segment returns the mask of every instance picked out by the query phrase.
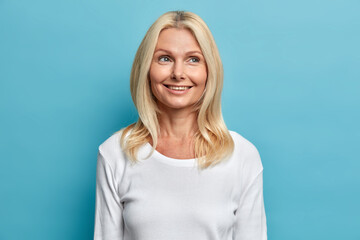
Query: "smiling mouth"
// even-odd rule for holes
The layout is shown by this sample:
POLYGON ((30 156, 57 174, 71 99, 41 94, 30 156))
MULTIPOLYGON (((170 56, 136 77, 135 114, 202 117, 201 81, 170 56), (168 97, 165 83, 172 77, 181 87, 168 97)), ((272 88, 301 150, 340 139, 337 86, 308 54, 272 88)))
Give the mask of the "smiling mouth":
POLYGON ((191 88, 193 86, 178 86, 164 85, 166 87, 173 90, 182 91, 186 90, 191 88))

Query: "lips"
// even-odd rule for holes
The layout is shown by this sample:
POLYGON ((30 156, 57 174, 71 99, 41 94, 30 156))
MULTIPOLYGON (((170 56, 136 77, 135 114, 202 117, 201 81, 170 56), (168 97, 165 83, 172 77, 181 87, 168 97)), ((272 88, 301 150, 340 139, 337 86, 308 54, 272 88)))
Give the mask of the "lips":
POLYGON ((164 86, 172 90, 180 91, 184 91, 191 88, 193 86, 183 86, 169 85, 165 85, 164 83, 164 86))

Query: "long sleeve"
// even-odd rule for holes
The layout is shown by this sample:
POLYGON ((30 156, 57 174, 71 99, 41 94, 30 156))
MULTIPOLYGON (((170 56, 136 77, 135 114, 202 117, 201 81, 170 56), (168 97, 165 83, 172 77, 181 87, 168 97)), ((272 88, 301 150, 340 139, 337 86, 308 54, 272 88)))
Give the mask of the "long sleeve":
POLYGON ((233 240, 267 240, 267 232, 266 219, 263 195, 263 169, 259 153, 254 146, 246 157, 243 169, 241 189, 242 189, 238 208, 236 212, 236 219, 233 240))
POLYGON ((99 148, 97 164, 96 181, 96 193, 95 216, 94 240, 119 240, 123 239, 123 221, 122 214, 123 208, 120 202, 120 199, 117 193, 116 182, 113 170, 106 160, 105 156, 101 152, 99 148))

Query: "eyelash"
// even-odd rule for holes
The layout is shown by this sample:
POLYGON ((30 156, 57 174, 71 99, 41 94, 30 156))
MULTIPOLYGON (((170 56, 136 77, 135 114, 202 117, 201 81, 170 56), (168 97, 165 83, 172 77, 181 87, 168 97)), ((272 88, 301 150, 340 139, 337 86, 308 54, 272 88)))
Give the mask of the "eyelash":
MULTIPOLYGON (((160 61, 162 60, 160 59, 166 58, 170 59, 170 57, 168 56, 161 56, 157 59, 160 61)), ((200 59, 196 57, 191 57, 191 59, 196 59, 198 63, 200 60, 200 59)))

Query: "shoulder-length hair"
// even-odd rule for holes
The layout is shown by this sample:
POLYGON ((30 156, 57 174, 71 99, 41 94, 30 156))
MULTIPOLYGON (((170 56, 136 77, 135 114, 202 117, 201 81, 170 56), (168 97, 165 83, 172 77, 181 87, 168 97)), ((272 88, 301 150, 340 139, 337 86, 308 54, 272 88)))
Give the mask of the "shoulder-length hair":
POLYGON ((139 119, 134 123, 119 131, 123 131, 121 135, 120 142, 122 148, 127 157, 135 164, 138 160, 136 156, 138 151, 141 146, 152 140, 152 153, 155 149, 157 145, 158 137, 160 131, 158 117, 161 113, 152 94, 148 78, 149 71, 159 34, 164 29, 172 28, 187 29, 191 32, 197 41, 201 49, 207 65, 208 75, 204 94, 194 106, 194 110, 197 111, 197 119, 198 129, 194 137, 194 149, 199 169, 204 169, 226 160, 232 154, 234 147, 234 143, 229 131, 226 126, 222 116, 221 107, 221 93, 223 85, 223 68, 220 56, 214 39, 206 23, 197 15, 191 12, 179 11, 170 11, 160 16, 152 25, 147 32, 140 45, 135 56, 130 77, 130 82, 131 96, 139 115, 139 119))

